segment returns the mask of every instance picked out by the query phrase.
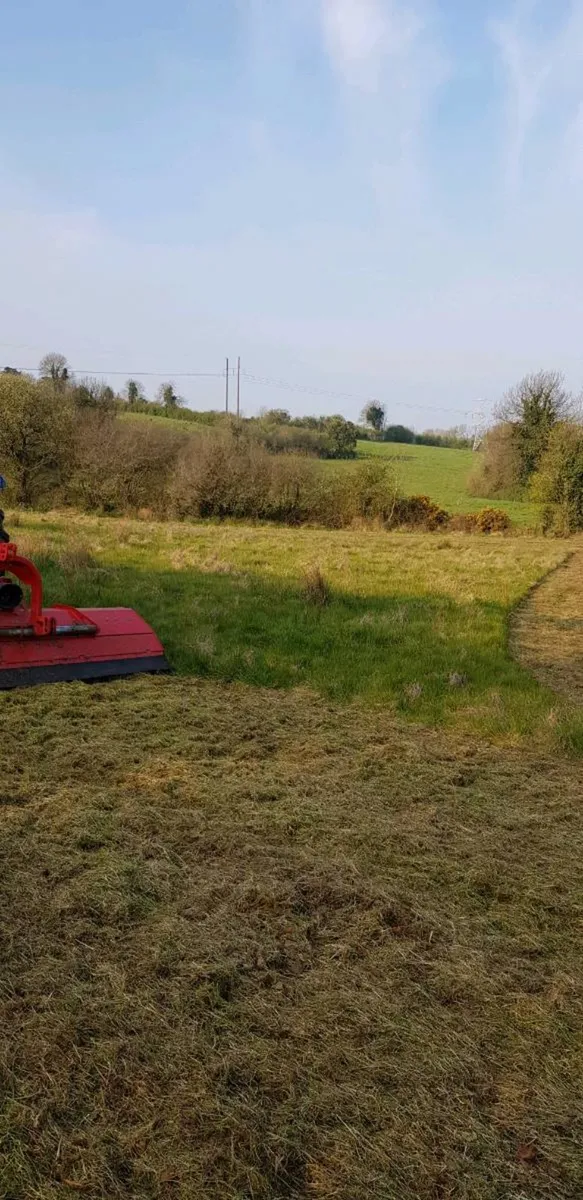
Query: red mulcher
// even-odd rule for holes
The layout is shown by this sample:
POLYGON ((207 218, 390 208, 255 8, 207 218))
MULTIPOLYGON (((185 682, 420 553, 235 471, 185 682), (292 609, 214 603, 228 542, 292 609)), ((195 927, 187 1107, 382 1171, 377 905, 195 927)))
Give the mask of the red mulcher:
POLYGON ((0 540, 0 689, 77 680, 89 681, 102 680, 143 673, 169 672, 169 667, 161 645, 153 631, 139 615, 127 608, 77 610, 73 606, 57 605, 43 609, 43 588, 41 575, 32 562, 18 555, 16 544, 0 540), (27 607, 19 583, 30 588, 30 599, 27 607), (6 572, 20 582, 7 579, 6 572))

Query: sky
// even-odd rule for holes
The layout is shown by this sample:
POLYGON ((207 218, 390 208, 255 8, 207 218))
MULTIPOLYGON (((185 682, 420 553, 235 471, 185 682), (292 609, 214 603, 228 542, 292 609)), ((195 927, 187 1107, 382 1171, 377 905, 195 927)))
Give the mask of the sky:
POLYGON ((225 357, 242 360, 242 406, 248 415, 266 406, 355 417, 371 397, 386 403, 389 418, 422 429, 471 422, 528 370, 561 369, 573 391, 583 388, 583 0, 165 0, 51 0, 4 0, 0 6, 0 361, 33 368, 48 349, 65 353, 76 372, 107 377, 119 389, 128 375, 142 379, 149 395, 168 377, 194 408, 222 407, 225 357))

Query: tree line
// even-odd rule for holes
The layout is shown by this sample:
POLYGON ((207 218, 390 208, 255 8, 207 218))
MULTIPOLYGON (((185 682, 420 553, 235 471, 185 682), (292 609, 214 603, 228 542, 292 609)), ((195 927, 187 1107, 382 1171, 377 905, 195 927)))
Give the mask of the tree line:
POLYGON ((115 515, 132 514, 160 518, 237 518, 298 524, 309 522, 338 529, 358 520, 377 520, 390 525, 398 522, 435 520, 436 506, 415 505, 400 496, 390 464, 379 460, 356 463, 353 470, 324 471, 320 463, 306 455, 270 453, 244 423, 227 423, 216 429, 192 432, 168 422, 120 420, 108 404, 79 403, 78 385, 55 364, 55 372, 37 378, 9 370, 0 375, 0 463, 8 481, 8 499, 11 504, 40 508, 69 506, 86 511, 115 515))
POLYGON ((427 430, 418 434, 412 429, 401 424, 388 423, 386 406, 378 401, 370 401, 363 410, 360 418, 364 427, 359 435, 364 438, 371 437, 375 440, 391 443, 414 444, 461 449, 471 448, 473 443, 470 435, 464 427, 457 427, 447 430, 427 430))
MULTIPOLYGON (((376 440, 394 443, 466 448, 473 443, 467 431, 461 427, 445 430, 429 430, 419 433, 402 424, 388 422, 386 405, 373 400, 363 408, 359 425, 338 414, 330 416, 307 415, 294 417, 285 408, 262 409, 257 417, 241 418, 255 427, 269 449, 275 453, 291 450, 324 458, 347 458, 356 456, 356 440, 376 440), (306 430, 304 437, 295 431, 306 430)), ((207 426, 222 425, 227 418, 225 412, 213 410, 197 411, 189 408, 172 381, 164 381, 159 385, 154 398, 149 398, 141 381, 129 378, 119 393, 102 380, 95 378, 76 379, 64 354, 52 352, 42 357, 38 370, 39 378, 50 381, 57 388, 69 387, 79 406, 130 412, 170 418, 207 426)), ((16 368, 6 367, 3 371, 8 374, 20 374, 16 368)))
MULTIPOLYGON (((38 370, 38 381, 50 385, 56 393, 67 394, 77 410, 90 409, 102 412, 143 414, 153 417, 168 417, 206 427, 241 426, 271 453, 297 453, 323 459, 347 459, 356 457, 359 428, 339 414, 330 416, 293 418, 282 409, 263 410, 258 417, 240 418, 218 411, 197 412, 187 407, 172 381, 161 382, 154 400, 148 399, 142 384, 134 379, 128 379, 123 389, 116 393, 112 387, 98 378, 76 378, 63 354, 52 352, 41 358, 38 370)), ((15 368, 6 367, 3 374, 10 376, 23 374, 15 368)))

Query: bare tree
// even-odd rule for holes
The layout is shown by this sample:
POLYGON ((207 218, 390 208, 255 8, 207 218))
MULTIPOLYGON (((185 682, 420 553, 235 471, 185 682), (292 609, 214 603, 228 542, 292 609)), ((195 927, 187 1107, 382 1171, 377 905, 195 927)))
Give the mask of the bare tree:
POLYGON ((527 374, 523 379, 506 393, 496 410, 496 416, 500 421, 520 422, 528 419, 532 412, 547 414, 553 422, 571 418, 576 407, 572 396, 566 389, 564 377, 560 372, 542 370, 536 373, 527 374))
POLYGON ((39 373, 41 378, 50 379, 57 386, 62 386, 71 378, 71 374, 67 360, 64 355, 54 352, 50 352, 43 357, 39 364, 39 373))

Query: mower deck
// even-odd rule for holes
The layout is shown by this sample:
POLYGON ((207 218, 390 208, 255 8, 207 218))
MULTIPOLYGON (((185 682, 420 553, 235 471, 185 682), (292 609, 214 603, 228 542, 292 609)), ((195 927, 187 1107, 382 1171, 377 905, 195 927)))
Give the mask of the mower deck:
POLYGON ((143 673, 169 672, 170 668, 158 639, 146 622, 132 610, 125 608, 74 610, 56 607, 43 610, 43 615, 54 621, 54 633, 40 638, 26 622, 29 614, 26 609, 17 609, 12 614, 0 614, 0 690, 38 684, 79 680, 84 681, 104 680, 143 673))
POLYGON ((170 670, 159 640, 144 619, 129 608, 91 609, 81 611, 70 605, 58 605, 44 609, 41 576, 32 562, 20 556, 14 543, 0 543, 0 690, 37 684, 79 680, 102 680, 143 673, 166 672, 170 670), (30 603, 26 605, 21 587, 10 588, 6 602, 6 572, 30 590, 30 603))

